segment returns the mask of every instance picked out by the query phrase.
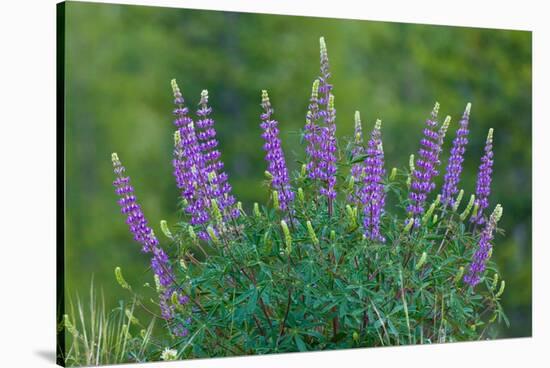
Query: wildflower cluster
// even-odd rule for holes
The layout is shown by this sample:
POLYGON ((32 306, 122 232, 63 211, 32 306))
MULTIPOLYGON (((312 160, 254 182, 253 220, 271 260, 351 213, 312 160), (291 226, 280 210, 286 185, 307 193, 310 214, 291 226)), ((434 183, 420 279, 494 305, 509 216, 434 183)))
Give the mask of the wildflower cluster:
MULTIPOLYGON (((461 202, 467 190, 459 188, 472 105, 467 104, 453 142, 442 188, 438 194, 435 178, 439 175, 440 159, 451 117, 438 121, 440 106, 437 102, 423 128, 417 155, 411 155, 408 167, 386 169, 381 120, 376 119, 365 139, 359 111, 352 120, 344 116, 342 124, 355 123, 354 135, 343 151, 337 143, 335 103, 325 40, 320 38, 320 72, 313 83, 303 134, 306 147, 304 164, 298 172, 290 172, 281 143, 284 124, 274 119, 274 110, 266 90, 262 91, 257 123, 264 146, 268 184, 265 207, 255 202, 249 215, 235 199, 217 147, 216 132, 207 90, 201 93, 196 119, 191 116, 176 80, 172 81, 176 132, 173 162, 176 184, 180 191, 184 216, 175 227, 161 221, 160 227, 167 240, 167 249, 178 249, 168 256, 149 226, 119 159, 113 154, 116 192, 131 231, 144 252, 152 253, 151 265, 157 284, 161 314, 175 340, 169 349, 162 352, 162 359, 218 356, 326 349, 360 346, 376 346, 470 340, 490 335, 492 322, 507 321, 499 302, 504 283, 498 291, 495 279, 499 275, 490 259, 502 207, 498 204, 488 219, 485 213, 489 203, 493 158, 493 130, 489 132, 474 194, 464 207, 461 202), (397 202, 392 212, 386 205, 389 200, 397 202)), ((118 269, 117 278, 125 289, 132 290, 118 269)))

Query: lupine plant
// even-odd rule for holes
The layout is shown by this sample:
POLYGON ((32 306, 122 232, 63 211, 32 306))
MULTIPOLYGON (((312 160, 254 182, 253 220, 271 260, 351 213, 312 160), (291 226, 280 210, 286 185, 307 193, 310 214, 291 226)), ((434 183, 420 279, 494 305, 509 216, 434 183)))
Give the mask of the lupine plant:
MULTIPOLYGON (((192 117, 177 83, 173 80, 175 144, 172 162, 182 215, 177 225, 160 221, 163 238, 161 243, 147 221, 119 157, 113 152, 116 194, 130 230, 144 252, 149 253, 158 296, 157 307, 147 307, 165 326, 170 339, 163 354, 172 359, 238 355, 387 345, 420 344, 484 339, 495 336, 494 324, 507 321, 500 304, 505 285, 491 260, 492 245, 503 208, 499 205, 488 215, 493 156, 491 128, 481 163, 476 189, 465 206, 461 201, 470 188, 460 189, 460 177, 468 140, 471 106, 468 102, 453 140, 441 190, 434 181, 442 169, 441 159, 451 118, 439 119, 440 105, 436 102, 424 125, 416 156, 412 155, 408 166, 387 168, 393 158, 384 156, 383 131, 381 119, 375 121, 364 138, 360 114, 340 115, 338 124, 326 43, 320 38, 320 73, 313 81, 304 130, 305 157, 295 159, 303 165, 295 173, 289 170, 281 142, 285 126, 283 117, 274 115, 273 103, 265 89, 259 97, 258 124, 264 144, 266 188, 264 205, 253 203, 247 212, 234 198, 218 147, 214 119, 207 90, 201 92, 196 118, 192 117), (340 145, 335 134, 339 124, 355 124, 354 137, 340 145)), ((123 288, 136 294, 117 267, 116 277, 123 288)))

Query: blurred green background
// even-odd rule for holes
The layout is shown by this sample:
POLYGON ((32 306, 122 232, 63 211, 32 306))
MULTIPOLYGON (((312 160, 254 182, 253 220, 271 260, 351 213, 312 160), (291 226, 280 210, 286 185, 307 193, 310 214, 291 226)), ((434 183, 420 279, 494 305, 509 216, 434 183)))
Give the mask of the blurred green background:
POLYGON ((416 151, 423 123, 436 100, 441 103, 441 113, 454 117, 445 147, 447 153, 458 120, 468 100, 472 102, 471 132, 461 184, 468 194, 474 190, 476 173, 488 128, 495 127, 495 171, 491 204, 502 203, 505 211, 501 224, 507 234, 496 239, 494 256, 508 284, 504 301, 512 326, 502 331, 503 336, 531 336, 531 165, 532 155, 531 100, 531 32, 346 20, 69 2, 66 6, 66 116, 65 129, 66 163, 66 282, 68 295, 86 295, 93 274, 95 284, 103 289, 108 303, 113 306, 123 293, 114 280, 113 269, 121 265, 127 280, 136 287, 152 279, 147 270, 148 257, 139 253, 140 246, 133 243, 115 200, 110 154, 115 150, 126 165, 146 214, 158 234, 160 219, 175 223, 178 194, 173 180, 171 161, 173 141, 171 78, 177 78, 189 106, 197 106, 201 89, 209 89, 222 153, 236 195, 246 206, 265 199, 262 185, 264 166, 259 124, 260 89, 268 89, 281 125, 287 159, 295 167, 294 157, 304 158, 297 131, 303 126, 312 81, 318 74, 318 37, 326 37, 332 70, 339 137, 352 135, 354 110, 360 109, 367 130, 379 116, 384 122, 384 144, 387 167, 406 167, 409 154, 416 151))

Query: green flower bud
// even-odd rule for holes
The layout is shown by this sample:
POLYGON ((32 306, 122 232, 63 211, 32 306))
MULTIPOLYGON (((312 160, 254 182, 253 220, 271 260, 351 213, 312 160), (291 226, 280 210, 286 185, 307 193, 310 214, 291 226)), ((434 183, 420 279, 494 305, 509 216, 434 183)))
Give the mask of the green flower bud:
POLYGON ((348 219, 348 220, 350 223, 350 227, 354 228, 355 227, 357 226, 356 218, 355 217, 355 213, 351 206, 349 205, 350 204, 346 205, 346 212, 348 219))
POLYGON ((263 90, 261 91, 262 93, 262 103, 266 103, 270 101, 269 98, 269 96, 267 90, 263 90))
POLYGON ((493 277, 493 279, 491 287, 492 290, 495 290, 498 284, 499 277, 498 273, 495 273, 493 277))
POLYGON ((176 130, 174 134, 174 144, 176 147, 180 145, 181 141, 181 135, 179 131, 180 130, 176 130))
POLYGON ((404 233, 408 233, 411 229, 414 223, 414 218, 409 218, 411 219, 408 219, 405 226, 403 230, 404 233))
POLYGON ((129 284, 127 283, 122 274, 121 268, 117 266, 115 269, 115 276, 116 280, 122 288, 129 290, 131 289, 129 284))
POLYGON ((281 210, 278 193, 277 191, 273 191, 272 193, 273 205, 276 210, 281 210))
POLYGON ((422 223, 425 224, 429 221, 432 216, 436 206, 436 202, 433 202, 428 209, 424 215, 422 219, 422 223))
POLYGON ((440 128, 439 133, 440 137, 443 139, 446 135, 447 131, 451 121, 451 117, 449 116, 447 116, 444 121, 440 128))
POLYGON ((390 174, 389 179, 389 181, 394 181, 396 177, 397 173, 397 168, 395 167, 393 167, 390 174))
POLYGON ((119 165, 120 163, 120 161, 116 152, 113 152, 111 156, 112 160, 112 163, 115 165, 119 165))
POLYGON ((286 250, 287 254, 290 254, 292 250, 292 240, 288 226, 284 220, 282 220, 280 224, 281 224, 282 229, 284 236, 284 241, 286 246, 286 250))
POLYGON ((161 291, 161 287, 160 280, 159 276, 155 274, 154 276, 155 288, 157 292, 160 292, 161 291))
POLYGON ((319 98, 318 97, 319 83, 321 82, 317 79, 315 79, 313 83, 312 88, 311 97, 315 99, 319 98))
POLYGON ((259 218, 261 217, 261 213, 259 207, 259 205, 256 201, 253 206, 253 212, 255 217, 259 218))
POLYGON ((492 128, 490 128, 488 132, 487 138, 487 142, 490 143, 494 142, 493 141, 493 135, 494 129, 492 128))
POLYGON ((312 242, 314 245, 318 245, 319 243, 319 241, 312 226, 311 221, 308 220, 306 223, 307 230, 310 238, 312 242))
POLYGON ((353 340, 357 343, 359 343, 359 337, 360 339, 358 332, 354 331, 352 335, 353 340))
POLYGON ((503 209, 501 205, 499 204, 497 204, 491 215, 496 225, 500 220, 501 218, 503 213, 503 209))
POLYGON ((408 188, 410 188, 412 180, 412 174, 415 170, 415 165, 414 161, 415 157, 414 154, 411 154, 409 158, 409 173, 407 177, 406 184, 408 188))
POLYGON ((475 200, 475 195, 472 194, 468 203, 465 209, 460 215, 460 220, 463 221, 464 221, 469 214, 474 204, 475 200))
POLYGON ((355 144, 357 145, 361 145, 363 140, 360 132, 362 132, 361 121, 360 117, 360 113, 359 111, 355 111, 354 121, 355 123, 355 132, 357 132, 354 138, 355 140, 355 144))
POLYGON ((455 282, 453 283, 457 283, 462 279, 464 272, 464 268, 465 267, 461 266, 458 271, 453 281, 455 282))
POLYGON ((415 267, 416 270, 418 270, 423 266, 426 261, 427 257, 427 253, 425 252, 423 252, 420 258, 416 264, 415 267))
POLYGON ((334 111, 334 99, 335 99, 333 94, 329 94, 328 107, 328 112, 330 113, 334 111))
POLYGON ((207 228, 207 232, 209 235, 211 239, 215 245, 219 245, 220 243, 220 241, 215 232, 212 226, 208 226, 207 228))
POLYGON ((166 220, 161 220, 160 223, 161 230, 166 237, 170 239, 173 239, 173 236, 171 232, 168 227, 166 220))
POLYGON ((503 293, 505 289, 505 281, 503 280, 502 279, 499 291, 495 295, 496 298, 499 298, 503 293))
POLYGON ((187 264, 185 262, 183 258, 179 260, 180 266, 185 270, 187 270, 187 264))
POLYGON ((181 93, 176 81, 176 79, 172 79, 171 82, 171 86, 174 94, 179 94, 181 93))
POLYGON ((455 211, 456 212, 458 208, 459 207, 462 200, 464 194, 464 190, 462 189, 461 189, 452 207, 453 211, 455 211))
POLYGON ((306 164, 302 164, 301 168, 300 175, 302 178, 305 178, 307 174, 307 166, 306 164))
POLYGON ((269 182, 271 182, 273 180, 273 176, 270 172, 266 170, 265 172, 264 170, 264 175, 269 182))
POLYGON ((325 41, 324 37, 320 37, 320 52, 321 56, 326 58, 327 56, 327 50, 325 41))
POLYGON ((477 203, 475 203, 474 206, 471 216, 473 218, 475 218, 477 216, 479 209, 479 204, 477 203))
POLYGON ((330 233, 329 238, 331 242, 335 242, 336 238, 336 234, 335 230, 331 230, 330 233))
POLYGON ((409 158, 409 169, 410 173, 414 172, 415 170, 415 155, 413 154, 411 154, 409 158))
POLYGON ((433 107, 432 114, 435 116, 437 116, 440 108, 440 104, 437 102, 435 102, 434 109, 433 107))
POLYGON ((433 217, 432 224, 436 224, 438 220, 438 216, 436 213, 433 217))
POLYGON ((197 237, 195 231, 194 233, 194 229, 190 224, 188 227, 188 232, 190 239, 194 242, 198 241, 197 240, 197 237))
POLYGON ((178 294, 175 290, 173 293, 172 291, 171 297, 171 301, 172 305, 176 305, 175 306, 179 305, 178 296, 178 294))
POLYGON ((214 219, 216 224, 221 226, 223 223, 223 218, 217 202, 216 199, 211 199, 211 206, 213 217, 214 219))
POLYGON ((355 178, 354 177, 350 175, 348 180, 347 187, 347 188, 350 192, 353 191, 354 186, 355 182, 355 178))
POLYGON ((298 189, 298 198, 300 203, 303 204, 305 203, 305 197, 303 189, 300 186, 298 189))

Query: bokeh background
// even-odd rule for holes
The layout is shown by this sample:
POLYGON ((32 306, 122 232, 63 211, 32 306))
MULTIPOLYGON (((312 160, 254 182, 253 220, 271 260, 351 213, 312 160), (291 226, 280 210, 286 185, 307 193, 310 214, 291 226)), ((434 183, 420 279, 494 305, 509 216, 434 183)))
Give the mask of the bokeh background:
MULTIPOLYGON (((108 305, 115 306, 122 292, 114 280, 113 269, 121 265, 127 280, 135 286, 151 280, 147 259, 132 240, 116 203, 110 154, 115 150, 126 165, 147 216, 158 234, 160 219, 175 223, 178 194, 172 176, 171 160, 173 141, 171 78, 177 78, 190 107, 197 106, 201 89, 209 89, 223 158, 236 195, 247 207, 254 201, 264 201, 265 192, 261 188, 264 168, 259 125, 260 89, 268 89, 281 127, 288 162, 296 167, 293 157, 304 158, 298 132, 303 125, 312 81, 318 75, 318 38, 324 35, 328 46, 336 100, 338 136, 352 135, 354 110, 360 110, 367 130, 379 116, 383 121, 387 167, 406 167, 409 154, 416 151, 423 123, 436 100, 441 104, 441 114, 453 116, 449 137, 454 137, 455 126, 467 102, 472 101, 471 130, 461 187, 472 193, 487 130, 495 127, 495 171, 491 204, 502 203, 505 209, 501 225, 507 232, 496 240, 494 256, 508 285, 503 301, 512 326, 502 330, 502 336, 531 336, 531 217, 532 213, 531 32, 286 16, 69 2, 66 6, 66 109, 65 134, 66 156, 66 253, 65 276, 68 296, 86 298, 91 279, 103 290, 108 305)), ((445 166, 451 139, 447 140, 442 162, 445 166)))

